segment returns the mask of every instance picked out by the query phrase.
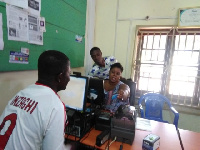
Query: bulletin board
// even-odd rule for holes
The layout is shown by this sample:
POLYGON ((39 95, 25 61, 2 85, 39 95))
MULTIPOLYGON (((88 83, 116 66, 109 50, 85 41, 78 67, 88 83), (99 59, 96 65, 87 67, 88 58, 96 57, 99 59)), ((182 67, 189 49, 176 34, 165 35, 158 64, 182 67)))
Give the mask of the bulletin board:
POLYGON ((40 15, 45 18, 46 24, 46 31, 43 35, 43 45, 29 44, 31 43, 16 41, 8 40, 7 24, 6 11, 6 5, 4 2, 0 2, 0 13, 2 13, 3 33, 4 49, 0 51, 0 72, 10 71, 31 70, 37 70, 37 61, 39 56, 43 51, 48 50, 58 50, 66 54, 69 58, 71 63, 71 67, 84 67, 85 47, 85 33, 86 15, 86 11, 87 1, 85 0, 42 0, 41 5, 41 11, 40 15), (28 64, 9 63, 10 51, 16 51, 20 52, 22 47, 29 49, 29 53, 28 64), (78 35, 83 37, 81 42, 77 42, 75 38, 78 35))

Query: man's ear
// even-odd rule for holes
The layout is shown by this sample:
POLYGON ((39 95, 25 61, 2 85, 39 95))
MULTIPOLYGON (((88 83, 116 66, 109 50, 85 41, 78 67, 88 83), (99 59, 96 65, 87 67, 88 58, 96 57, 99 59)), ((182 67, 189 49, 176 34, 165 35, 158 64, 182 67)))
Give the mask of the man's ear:
POLYGON ((60 83, 62 79, 62 74, 61 72, 58 76, 57 74, 56 80, 59 84, 60 83))

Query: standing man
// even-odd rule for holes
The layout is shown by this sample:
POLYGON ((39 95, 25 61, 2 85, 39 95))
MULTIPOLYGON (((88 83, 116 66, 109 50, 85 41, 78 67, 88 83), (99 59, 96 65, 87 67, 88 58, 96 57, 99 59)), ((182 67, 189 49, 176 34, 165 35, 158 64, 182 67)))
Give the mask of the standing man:
POLYGON ((0 150, 41 150, 62 150, 66 148, 64 144, 64 132, 66 119, 66 115, 65 106, 62 102, 57 94, 57 92, 61 90, 65 90, 67 85, 70 80, 70 62, 67 56, 59 51, 53 50, 48 50, 41 54, 38 60, 38 80, 35 84, 31 85, 17 93, 8 103, 4 111, 0 117, 0 150))
POLYGON ((90 51, 91 58, 93 59, 94 63, 94 64, 88 74, 88 76, 93 77, 95 77, 103 79, 107 79, 109 77, 109 73, 110 67, 111 65, 117 62, 116 58, 113 56, 102 57, 102 53, 100 49, 101 48, 95 47, 93 47, 90 51))

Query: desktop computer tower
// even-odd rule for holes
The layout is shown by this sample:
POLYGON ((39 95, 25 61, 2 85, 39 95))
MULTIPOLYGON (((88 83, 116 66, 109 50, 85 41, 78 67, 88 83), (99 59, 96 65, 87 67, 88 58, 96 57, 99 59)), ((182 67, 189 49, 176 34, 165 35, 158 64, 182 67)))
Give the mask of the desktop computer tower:
POLYGON ((84 113, 78 112, 74 110, 68 110, 67 112, 67 116, 68 120, 67 118, 68 123, 66 127, 65 128, 65 132, 66 134, 75 136, 80 138, 84 136, 91 128, 94 124, 92 120, 94 119, 94 117, 86 113, 84 113))

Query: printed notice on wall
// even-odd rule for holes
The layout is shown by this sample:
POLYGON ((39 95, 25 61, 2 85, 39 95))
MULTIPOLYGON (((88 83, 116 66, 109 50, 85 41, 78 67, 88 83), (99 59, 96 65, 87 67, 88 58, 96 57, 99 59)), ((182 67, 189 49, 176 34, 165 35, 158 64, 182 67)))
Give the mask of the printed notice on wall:
POLYGON ((28 40, 28 22, 28 15, 26 11, 23 11, 23 9, 18 8, 14 6, 8 5, 6 5, 7 21, 8 36, 8 40, 23 41, 27 42, 28 40))
POLYGON ((3 29, 2 28, 3 24, 2 19, 2 13, 0 13, 0 50, 3 50, 4 48, 3 34, 3 29))
POLYGON ((42 33, 39 29, 39 17, 31 15, 28 15, 28 22, 29 28, 28 26, 29 32, 28 30, 29 37, 29 41, 27 42, 34 44, 43 45, 43 31, 42 33))
POLYGON ((21 53, 28 55, 29 55, 29 49, 27 48, 23 48, 22 46, 21 51, 21 53))
POLYGON ((40 31, 42 32, 46 32, 45 23, 45 18, 44 17, 40 17, 40 31))
POLYGON ((196 7, 198 8, 185 8, 179 9, 179 20, 178 25, 183 27, 186 26, 184 27, 189 27, 193 26, 200 27, 200 7, 196 7))
POLYGON ((11 5, 18 6, 19 7, 28 9, 28 0, 1 0, 4 2, 11 5))
POLYGON ((29 55, 25 54, 21 52, 10 51, 10 54, 9 63, 13 63, 28 64, 29 62, 28 61, 29 55))
POLYGON ((30 13, 31 14, 38 16, 40 16, 41 6, 41 0, 28 0, 28 10, 30 13))

